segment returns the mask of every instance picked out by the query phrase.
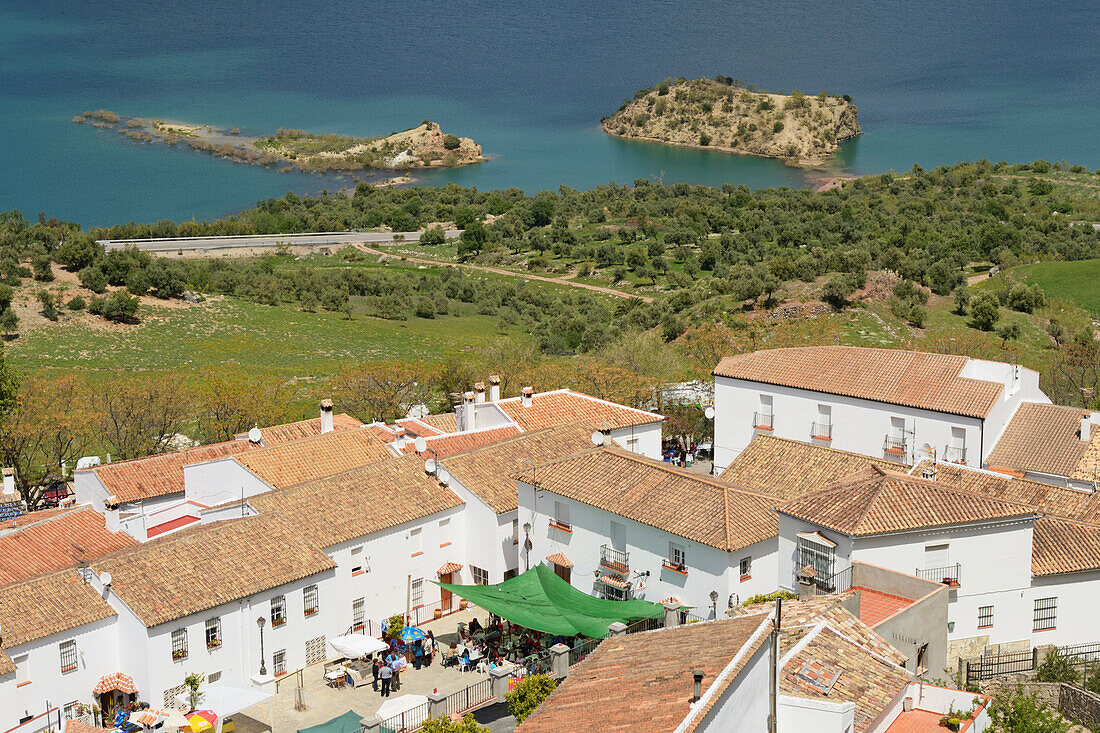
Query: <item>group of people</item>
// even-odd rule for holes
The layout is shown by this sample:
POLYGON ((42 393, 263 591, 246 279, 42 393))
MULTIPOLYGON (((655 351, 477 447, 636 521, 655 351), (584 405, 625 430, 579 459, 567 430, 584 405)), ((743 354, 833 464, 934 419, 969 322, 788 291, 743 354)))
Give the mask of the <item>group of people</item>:
POLYGON ((437 644, 433 634, 430 630, 423 639, 403 645, 398 638, 383 634, 383 640, 389 644, 389 649, 379 655, 375 655, 372 661, 373 689, 378 692, 381 682, 381 697, 388 697, 392 691, 400 690, 400 674, 408 665, 405 653, 412 652, 414 669, 430 666, 437 651, 437 644))

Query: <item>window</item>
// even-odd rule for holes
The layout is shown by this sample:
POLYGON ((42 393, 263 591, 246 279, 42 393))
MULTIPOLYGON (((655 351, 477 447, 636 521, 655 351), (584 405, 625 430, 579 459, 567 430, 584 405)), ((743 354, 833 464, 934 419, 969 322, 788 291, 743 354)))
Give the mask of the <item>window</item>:
POLYGON ((438 526, 440 547, 451 545, 450 538, 450 518, 439 520, 438 526))
POLYGON ((815 572, 818 583, 829 581, 834 574, 835 552, 835 547, 801 534, 798 538, 798 557, 797 570, 810 566, 815 572))
POLYGON ((187 630, 184 628, 173 630, 171 637, 171 643, 172 657, 173 661, 179 661, 187 658, 188 654, 188 645, 187 630))
POLYGON ((554 501, 554 520, 552 526, 567 531, 571 531, 571 527, 569 513, 569 506, 562 502, 554 501))
POLYGON ((17 687, 30 683, 29 674, 29 655, 22 655, 13 658, 13 662, 16 668, 16 677, 17 687))
POLYGON ((773 408, 773 397, 769 395, 760 395, 759 400, 759 408, 754 415, 753 426, 758 429, 771 430, 773 427, 773 419, 774 415, 773 408))
POLYGON ((1033 631, 1051 630, 1056 628, 1057 602, 1057 597, 1050 598, 1036 599, 1034 603, 1033 631))
POLYGON ((422 554, 422 528, 411 529, 409 535, 411 543, 412 556, 417 556, 422 554))
POLYGON ((820 404, 817 407, 817 418, 811 428, 811 438, 826 441, 833 439, 832 438, 831 406, 820 404))
POLYGON ((67 673, 76 670, 78 665, 77 660, 77 648, 75 640, 69 640, 59 644, 61 673, 67 673))
POLYGON ((518 575, 518 569, 509 569, 504 572, 503 577, 504 580, 508 580, 518 575))
POLYGON ((74 720, 81 714, 80 710, 82 706, 79 701, 73 701, 65 704, 63 710, 64 718, 67 720, 74 720))
POLYGON ((207 683, 213 683, 219 681, 221 677, 222 673, 221 671, 217 671, 207 674, 207 683))
POLYGON ((740 560, 739 566, 740 580, 743 582, 751 578, 751 557, 745 557, 740 560))
POLYGON ((517 545, 519 542, 519 522, 518 518, 512 520, 512 537, 513 545, 517 545))
POLYGON ((666 565, 672 569, 681 572, 686 572, 686 552, 684 546, 670 541, 668 559, 666 565))
POLYGON ((966 457, 965 439, 966 435, 965 428, 957 427, 951 427, 951 441, 947 448, 945 459, 951 461, 961 462, 965 463, 966 457))
POLYGON ((945 568, 949 565, 949 545, 948 543, 933 545, 926 545, 924 549, 924 554, 925 570, 931 570, 945 568))
POLYGON ((359 598, 352 601, 352 613, 353 617, 352 622, 353 630, 362 630, 365 626, 365 598, 359 598))
POLYGON ((488 585, 488 572, 485 570, 471 565, 471 570, 475 586, 476 585, 488 585))
POLYGON ((638 448, 639 438, 628 438, 626 441, 626 447, 628 451, 634 453, 638 452, 638 448))
POLYGON ((286 613, 286 609, 285 596, 280 595, 272 598, 270 604, 270 615, 271 625, 273 628, 281 626, 285 624, 287 620, 286 613))
POLYGON ((222 642, 222 631, 220 617, 215 617, 206 621, 205 626, 205 637, 207 649, 213 649, 221 646, 222 642))
POLYGON ((991 604, 987 606, 980 606, 978 609, 978 628, 989 628, 993 626, 993 620, 994 608, 991 604))
POLYGON ((423 578, 417 578, 411 580, 411 603, 415 606, 422 605, 423 597, 423 578))
POLYGON ((925 643, 919 647, 916 659, 916 671, 918 675, 921 675, 927 671, 927 653, 929 644, 925 643))
POLYGON ((365 570, 365 564, 363 560, 363 546, 351 548, 351 570, 352 576, 361 575, 365 570))
POLYGON ((282 650, 278 650, 273 653, 273 658, 274 676, 286 675, 286 649, 282 650))
POLYGON ((315 614, 319 611, 319 594, 317 585, 311 585, 303 588, 303 600, 304 616, 311 616, 315 614))

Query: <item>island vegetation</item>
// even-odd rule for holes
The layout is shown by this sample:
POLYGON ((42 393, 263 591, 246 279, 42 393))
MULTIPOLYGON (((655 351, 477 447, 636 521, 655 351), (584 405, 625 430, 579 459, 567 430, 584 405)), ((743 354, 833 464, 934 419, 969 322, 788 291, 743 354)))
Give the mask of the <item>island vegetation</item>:
POLYGON ((207 125, 197 125, 143 118, 123 117, 112 111, 100 109, 76 116, 73 121, 117 131, 135 141, 148 142, 158 141, 171 145, 185 144, 192 149, 237 162, 313 172, 330 172, 353 173, 372 170, 400 170, 436 167, 455 167, 485 161, 481 147, 471 139, 444 132, 438 124, 425 119, 418 127, 380 137, 360 137, 332 134, 318 134, 301 130, 281 128, 273 134, 264 136, 244 135, 238 127, 226 131, 207 125))
POLYGON ((833 96, 824 91, 812 96, 796 90, 790 95, 761 91, 729 77, 720 76, 715 79, 667 79, 656 86, 638 91, 613 114, 602 120, 602 130, 619 137, 735 153, 786 159, 807 164, 818 164, 837 151, 839 142, 861 134, 857 109, 848 96, 833 96))

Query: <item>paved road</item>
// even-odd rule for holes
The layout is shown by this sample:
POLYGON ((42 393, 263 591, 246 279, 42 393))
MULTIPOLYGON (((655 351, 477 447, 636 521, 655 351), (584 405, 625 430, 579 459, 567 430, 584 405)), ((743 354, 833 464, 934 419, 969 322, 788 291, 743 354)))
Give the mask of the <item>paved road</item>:
MULTIPOLYGON (((417 242, 421 232, 385 233, 363 232, 335 232, 328 233, 261 235, 218 237, 195 237, 117 240, 99 240, 107 251, 122 249, 131 244, 142 250, 152 252, 165 252, 211 250, 243 248, 273 248, 281 245, 304 246, 322 246, 355 244, 359 243, 392 244, 396 242, 395 237, 403 237, 403 242, 417 242)), ((444 235, 449 239, 458 238, 462 232, 456 230, 447 230, 444 235)))

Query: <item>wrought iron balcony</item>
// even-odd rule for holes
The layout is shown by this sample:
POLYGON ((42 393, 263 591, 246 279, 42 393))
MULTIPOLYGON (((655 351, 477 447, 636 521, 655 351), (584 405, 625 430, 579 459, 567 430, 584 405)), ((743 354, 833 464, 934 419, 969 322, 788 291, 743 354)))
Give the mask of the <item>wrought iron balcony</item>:
POLYGON ((629 572, 629 552, 618 550, 607 545, 601 545, 601 556, 600 565, 614 572, 625 574, 629 572))
POLYGON ((884 453, 892 455, 899 455, 903 456, 907 455, 907 443, 905 438, 893 436, 889 434, 885 436, 883 449, 884 453))
POLYGON ((769 412, 762 412, 758 411, 754 413, 753 424, 754 429, 769 430, 769 431, 773 429, 773 414, 769 412))
POLYGON ((813 422, 811 426, 811 438, 815 440, 832 440, 832 427, 831 423, 813 422))
POLYGON ((957 463, 966 464, 966 449, 967 448, 947 445, 944 450, 944 460, 957 463))
POLYGON ((960 586, 960 574, 961 566, 957 562, 956 564, 943 567, 927 569, 917 569, 915 575, 923 579, 941 583, 950 587, 956 588, 960 586))

